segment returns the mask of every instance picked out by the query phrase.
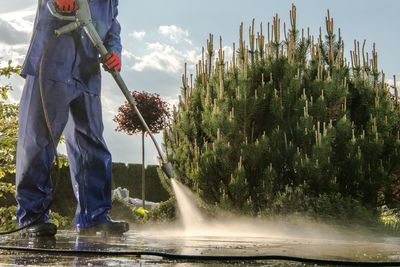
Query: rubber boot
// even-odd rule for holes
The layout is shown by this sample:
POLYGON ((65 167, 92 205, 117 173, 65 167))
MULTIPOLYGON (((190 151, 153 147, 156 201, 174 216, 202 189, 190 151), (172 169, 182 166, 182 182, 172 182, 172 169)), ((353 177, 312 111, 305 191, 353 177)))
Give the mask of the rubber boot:
POLYGON ((78 227, 77 231, 79 235, 95 235, 100 232, 103 235, 108 235, 117 236, 121 235, 126 232, 129 231, 129 225, 127 222, 123 221, 115 221, 111 220, 88 228, 83 228, 79 229, 78 227))
POLYGON ((57 227, 54 223, 50 222, 37 222, 23 230, 21 234, 22 237, 48 237, 56 235, 57 231, 57 227))

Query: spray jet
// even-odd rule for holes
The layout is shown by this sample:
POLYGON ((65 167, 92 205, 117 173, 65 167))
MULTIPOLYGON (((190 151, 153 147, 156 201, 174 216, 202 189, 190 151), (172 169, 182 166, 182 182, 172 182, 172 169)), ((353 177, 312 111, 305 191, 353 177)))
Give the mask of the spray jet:
MULTIPOLYGON (((103 43, 98 33, 93 24, 90 8, 87 0, 75 0, 78 6, 78 9, 74 15, 63 15, 59 13, 53 1, 48 1, 47 6, 52 16, 64 21, 69 21, 71 22, 54 31, 57 37, 58 36, 72 32, 80 28, 82 28, 92 43, 96 48, 103 59, 106 56, 108 52, 103 43)), ((161 168, 168 178, 172 179, 174 176, 172 165, 163 154, 160 148, 143 117, 137 107, 137 103, 131 94, 120 73, 114 70, 109 70, 114 79, 129 103, 130 103, 137 114, 142 124, 150 136, 158 152, 161 168)))

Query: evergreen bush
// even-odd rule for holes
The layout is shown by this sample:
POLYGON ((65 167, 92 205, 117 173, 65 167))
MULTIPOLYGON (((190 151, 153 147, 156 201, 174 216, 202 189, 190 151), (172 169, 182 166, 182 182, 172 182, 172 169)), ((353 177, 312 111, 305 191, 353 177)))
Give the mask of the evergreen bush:
POLYGON ((319 37, 315 38, 306 29, 298 30, 296 22, 296 7, 292 6, 290 13, 290 28, 283 27, 284 39, 281 39, 281 19, 276 15, 266 28, 266 35, 261 23, 259 32, 255 32, 254 19, 249 30, 249 41, 244 40, 244 27, 241 23, 239 46, 233 45, 233 55, 230 61, 226 61, 221 37, 219 47, 215 52, 212 33, 196 67, 195 81, 190 80, 185 70, 179 107, 174 108, 172 126, 163 133, 168 156, 174 167, 177 178, 209 203, 255 214, 266 211, 282 213, 299 211, 304 212, 310 211, 324 213, 324 209, 333 209, 329 213, 352 217, 352 208, 359 207, 371 210, 385 203, 389 203, 392 197, 392 186, 399 180, 400 160, 400 111, 395 76, 393 87, 387 83, 384 72, 378 69, 378 55, 374 44, 372 53, 365 52, 365 43, 354 42, 354 50, 350 52, 350 62, 345 57, 345 49, 340 29, 334 33, 333 20, 328 11, 325 37, 320 27, 319 37))

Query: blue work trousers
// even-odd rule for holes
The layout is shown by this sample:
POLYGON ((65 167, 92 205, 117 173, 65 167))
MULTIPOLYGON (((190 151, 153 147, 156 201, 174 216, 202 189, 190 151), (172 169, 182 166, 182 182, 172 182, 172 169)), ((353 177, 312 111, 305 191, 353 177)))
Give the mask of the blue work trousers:
MULTIPOLYGON (((111 208, 111 155, 103 138, 103 126, 100 96, 90 92, 83 83, 76 80, 69 83, 60 82, 47 79, 44 83, 44 90, 45 104, 54 136, 57 143, 64 130, 73 190, 78 203, 76 214, 76 224, 78 228, 86 228, 110 220, 108 213, 111 208)), ((40 95, 39 78, 28 74, 20 103, 17 155, 16 187, 17 191, 16 199, 18 203, 17 214, 18 223, 22 226, 28 224, 40 216, 40 221, 47 221, 49 209, 52 197, 52 186, 50 171, 54 158, 54 151, 46 124, 40 95)))

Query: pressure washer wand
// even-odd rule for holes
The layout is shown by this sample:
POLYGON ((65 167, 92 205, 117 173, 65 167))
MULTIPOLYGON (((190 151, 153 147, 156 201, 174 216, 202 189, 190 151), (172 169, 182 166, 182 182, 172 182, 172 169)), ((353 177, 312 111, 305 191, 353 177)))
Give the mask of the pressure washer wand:
MULTIPOLYGON (((64 26, 59 29, 55 30, 55 34, 59 36, 63 34, 69 33, 79 28, 83 28, 87 36, 103 58, 108 54, 108 52, 93 24, 89 5, 87 0, 75 0, 79 8, 75 15, 67 16, 59 14, 59 13, 53 1, 48 1, 47 5, 50 12, 53 16, 61 20, 72 22, 64 26)), ((120 73, 114 70, 110 70, 110 72, 116 82, 129 103, 130 103, 138 116, 142 124, 150 136, 158 152, 161 162, 161 167, 165 174, 170 178, 174 177, 172 166, 164 156, 155 138, 137 107, 137 103, 131 94, 120 73)))

